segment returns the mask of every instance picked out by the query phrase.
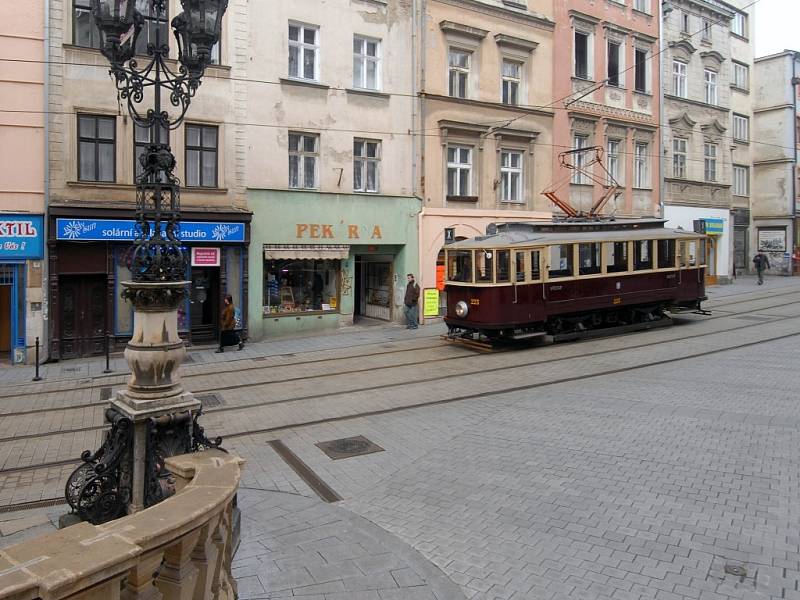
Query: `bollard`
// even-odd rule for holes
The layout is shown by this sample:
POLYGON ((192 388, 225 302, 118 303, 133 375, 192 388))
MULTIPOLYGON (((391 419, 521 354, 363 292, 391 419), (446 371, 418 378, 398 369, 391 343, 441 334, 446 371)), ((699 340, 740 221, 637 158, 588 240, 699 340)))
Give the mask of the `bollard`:
POLYGON ((42 379, 39 374, 40 352, 40 345, 39 338, 38 335, 35 339, 35 376, 32 381, 39 381, 42 379))
POLYGON ((112 371, 110 368, 110 333, 106 332, 105 339, 105 352, 106 366, 103 372, 105 374, 111 373, 112 371))

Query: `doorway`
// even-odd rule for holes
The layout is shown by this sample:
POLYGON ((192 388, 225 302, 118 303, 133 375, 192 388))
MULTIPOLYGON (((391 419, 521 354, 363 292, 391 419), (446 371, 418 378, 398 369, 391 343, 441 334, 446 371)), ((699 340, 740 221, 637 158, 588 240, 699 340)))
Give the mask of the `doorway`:
POLYGON ((220 278, 219 267, 193 267, 191 271, 190 320, 192 342, 209 342, 217 340, 219 335, 218 327, 220 314, 219 303, 219 284, 220 278))
POLYGON ((105 349, 105 338, 107 319, 107 277, 103 275, 83 275, 79 276, 63 276, 59 278, 60 330, 59 334, 61 349, 60 356, 65 359, 103 354, 105 349))
POLYGON ((354 315, 387 321, 391 321, 391 302, 393 290, 392 282, 393 278, 391 257, 374 255, 356 256, 356 276, 355 287, 357 291, 355 300, 354 315))
POLYGON ((12 336, 11 332, 12 326, 12 302, 11 298, 12 286, 4 284, 0 281, 0 363, 6 363, 10 361, 11 346, 12 336))
POLYGON ((716 285, 718 281, 717 268, 716 261, 717 257, 716 248, 716 239, 709 236, 705 245, 706 258, 706 266, 705 285, 716 285))

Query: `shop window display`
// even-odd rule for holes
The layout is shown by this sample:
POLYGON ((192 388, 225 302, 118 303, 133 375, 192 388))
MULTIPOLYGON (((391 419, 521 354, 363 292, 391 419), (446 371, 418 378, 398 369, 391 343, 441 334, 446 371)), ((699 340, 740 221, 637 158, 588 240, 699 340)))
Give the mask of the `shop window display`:
POLYGON ((264 315, 291 314, 301 312, 337 312, 338 304, 338 284, 340 268, 340 260, 291 260, 265 260, 263 309, 264 315))

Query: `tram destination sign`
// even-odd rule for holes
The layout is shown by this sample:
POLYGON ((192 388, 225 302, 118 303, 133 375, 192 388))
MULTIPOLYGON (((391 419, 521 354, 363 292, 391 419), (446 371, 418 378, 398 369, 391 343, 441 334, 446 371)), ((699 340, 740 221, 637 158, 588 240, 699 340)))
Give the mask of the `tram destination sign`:
POLYGON ((43 255, 43 219, 42 215, 16 214, 10 214, 0 213, 0 260, 42 259, 43 255))
MULTIPOLYGON (((111 219, 57 218, 56 223, 56 239, 70 241, 107 241, 132 242, 135 238, 135 220, 111 219)), ((245 242, 245 222, 204 222, 182 221, 180 225, 180 239, 184 242, 228 243, 245 242)))

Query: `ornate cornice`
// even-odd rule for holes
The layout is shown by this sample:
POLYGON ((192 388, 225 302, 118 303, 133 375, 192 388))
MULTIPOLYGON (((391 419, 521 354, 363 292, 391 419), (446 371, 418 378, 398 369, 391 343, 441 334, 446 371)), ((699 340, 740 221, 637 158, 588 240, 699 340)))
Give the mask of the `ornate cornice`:
POLYGON ((539 44, 538 42, 503 34, 495 34, 494 38, 498 46, 513 48, 531 53, 536 49, 539 44))
POLYGON ((487 15, 508 19, 549 31, 553 31, 555 27, 554 21, 544 15, 533 13, 528 10, 501 6, 492 6, 478 0, 433 0, 439 3, 461 8, 476 9, 487 15))
POLYGON ((439 25, 441 30, 446 33, 459 35, 471 38, 479 41, 485 38, 488 33, 488 30, 486 30, 462 24, 447 20, 442 20, 439 25))
POLYGON ((570 116, 577 118, 585 118, 586 116, 603 117, 609 118, 639 126, 644 126, 650 128, 656 128, 657 124, 653 116, 626 109, 619 108, 583 101, 576 101, 571 104, 569 112, 570 116))

